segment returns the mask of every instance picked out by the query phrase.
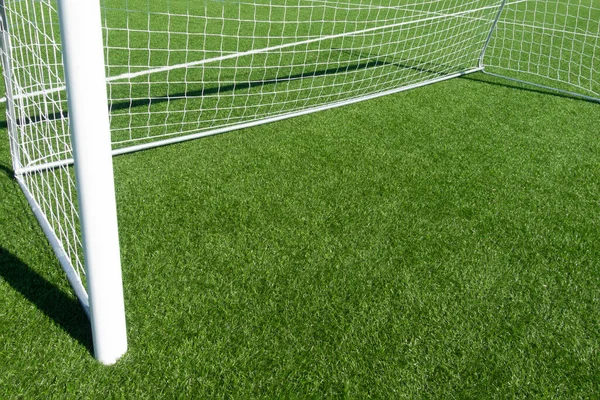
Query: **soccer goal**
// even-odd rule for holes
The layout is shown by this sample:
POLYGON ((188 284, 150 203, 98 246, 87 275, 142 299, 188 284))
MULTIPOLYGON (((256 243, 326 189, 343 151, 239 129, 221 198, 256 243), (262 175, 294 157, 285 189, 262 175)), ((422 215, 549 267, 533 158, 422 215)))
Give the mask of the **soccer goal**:
POLYGON ((112 159, 117 155, 271 122, 378 97, 477 72, 486 73, 587 101, 600 102, 600 4, 595 0, 93 0, 0 0, 2 56, 8 133, 15 176, 91 322, 96 357, 104 364, 114 363, 127 349, 112 159))

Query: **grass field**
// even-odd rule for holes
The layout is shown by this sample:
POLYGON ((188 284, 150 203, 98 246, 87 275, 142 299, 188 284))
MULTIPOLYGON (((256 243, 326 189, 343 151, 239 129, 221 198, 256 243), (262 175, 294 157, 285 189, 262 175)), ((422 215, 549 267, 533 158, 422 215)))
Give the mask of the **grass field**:
POLYGON ((91 397, 260 397, 264 398, 347 397, 408 398, 594 397, 600 390, 599 274, 600 146, 598 139, 599 105, 506 86, 501 81, 481 82, 484 76, 473 76, 326 112, 115 159, 130 351, 114 368, 101 367, 92 357, 88 323, 11 174, 7 141, 0 143, 0 247, 0 398, 91 397))
MULTIPOLYGON (((102 367, 93 358, 89 323, 13 176, 7 139, 0 144, 0 398, 189 398, 369 398, 594 398, 600 391, 600 232, 600 144, 599 140, 600 104, 513 85, 480 73, 415 90, 310 115, 114 159, 130 352, 113 367, 102 367)), ((433 79, 476 67, 496 9, 482 0, 410 3, 405 7, 358 7, 358 2, 296 1, 220 2, 169 1, 169 15, 158 2, 130 0, 124 13, 121 1, 103 0, 109 77, 211 58, 209 63, 110 81, 109 92, 114 144, 118 146, 235 124, 433 79), (246 49, 284 46, 275 51, 250 54, 246 49), (367 32, 340 36, 345 31, 367 32)), ((499 72, 516 69, 537 81, 598 96, 595 64, 599 39, 593 34, 599 10, 585 0, 561 0, 534 11, 530 2, 512 2, 508 22, 502 23, 489 56, 499 72), (569 9, 589 10, 587 18, 572 22, 569 9)), ((27 165, 70 157, 63 90, 24 98, 24 126, 33 127, 25 144, 27 165)), ((70 222, 72 168, 28 175, 45 202, 46 212, 70 222)), ((24 70, 27 91, 38 91, 62 72, 56 52, 48 60, 53 72, 34 63, 24 70)), ((70 258, 80 256, 75 227, 64 230, 70 258)), ((32 25, 56 33, 56 20, 38 12, 32 25)), ((48 11, 46 2, 12 2, 14 6, 48 11)), ((34 50, 25 35, 16 54, 34 50)), ((2 117, 0 136, 6 137, 7 123, 2 117)), ((53 47, 38 46, 42 55, 53 47)))

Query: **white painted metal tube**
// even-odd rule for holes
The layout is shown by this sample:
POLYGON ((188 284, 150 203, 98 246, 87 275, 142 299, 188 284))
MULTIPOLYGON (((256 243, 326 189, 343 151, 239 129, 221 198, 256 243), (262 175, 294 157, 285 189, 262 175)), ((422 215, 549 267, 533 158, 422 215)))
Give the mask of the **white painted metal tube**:
POLYGON ((74 155, 86 273, 95 356, 102 364, 113 364, 126 352, 127 346, 125 317, 122 282, 111 146, 100 8, 99 0, 59 0, 58 4, 71 132, 74 155))
MULTIPOLYGON (((132 145, 117 149, 112 150, 112 155, 116 156, 140 151, 167 145, 179 143, 209 136, 225 133, 232 131, 261 125, 303 115, 348 105, 421 87, 481 71, 483 71, 479 66, 471 69, 437 77, 421 82, 416 83, 358 97, 325 104, 274 116, 238 124, 185 135, 155 141, 137 145, 132 145)), ((73 159, 69 159, 21 168, 15 173, 31 173, 48 170, 59 167, 73 164, 73 159)))
POLYGON ((172 144, 179 143, 204 137, 224 133, 235 130, 247 128, 313 113, 352 104, 405 91, 443 81, 455 78, 482 70, 478 67, 472 69, 441 76, 420 82, 358 97, 325 104, 305 109, 295 111, 266 118, 248 122, 183 136, 160 140, 153 142, 137 145, 130 146, 112 151, 114 155, 120 155, 172 144))

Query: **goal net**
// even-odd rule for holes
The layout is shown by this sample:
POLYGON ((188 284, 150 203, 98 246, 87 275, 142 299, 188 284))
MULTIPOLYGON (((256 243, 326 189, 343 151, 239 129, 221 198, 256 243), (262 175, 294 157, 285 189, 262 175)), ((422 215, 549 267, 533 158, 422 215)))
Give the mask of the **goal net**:
MULTIPOLYGON (((597 102, 600 97, 600 6, 593 0, 204 0, 99 0, 108 110, 113 155, 255 125, 377 97, 479 71, 483 71, 556 89, 597 102)), ((2 21, 2 55, 8 130, 15 175, 87 313, 89 309, 80 212, 73 162, 74 158, 61 35, 61 0, 0 0, 0 17, 2 21)), ((85 0, 89 7, 98 7, 98 0, 85 0)))
POLYGON ((286 0, 178 2, 130 1, 124 9, 122 1, 104 0, 105 42, 113 140, 120 146, 172 137, 226 129, 347 103, 473 70, 478 67, 478 59, 498 9, 499 1, 471 1, 321 0, 286 0))
POLYGON ((484 58, 485 71, 491 74, 503 76, 525 83, 538 85, 561 92, 599 102, 600 98, 600 2, 596 0, 554 0, 550 1, 528 0, 508 0, 492 36, 491 41, 484 58))

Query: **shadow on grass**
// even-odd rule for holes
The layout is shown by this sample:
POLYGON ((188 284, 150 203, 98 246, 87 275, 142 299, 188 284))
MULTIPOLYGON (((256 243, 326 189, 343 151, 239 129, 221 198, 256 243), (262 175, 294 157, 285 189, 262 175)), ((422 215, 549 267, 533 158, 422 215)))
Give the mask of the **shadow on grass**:
POLYGON ((5 165, 0 163, 0 173, 2 173, 6 175, 9 179, 14 180, 15 178, 14 172, 13 169, 5 165))
POLYGON ((71 297, 33 270, 16 256, 4 248, 0 246, 0 276, 15 290, 21 294, 47 316, 60 326, 63 330, 86 348, 92 354, 93 348, 90 324, 77 298, 71 297))
MULTIPOLYGON (((143 98, 128 102, 123 102, 112 105, 111 110, 117 110, 125 108, 141 107, 170 101, 174 98, 199 97, 243 90, 248 90, 257 87, 262 88, 268 86, 297 80, 324 77, 344 73, 357 72, 383 66, 392 66, 403 69, 408 69, 424 73, 442 76, 442 71, 430 68, 426 65, 413 65, 387 61, 370 57, 360 57, 363 61, 330 68, 317 69, 313 71, 307 71, 300 73, 277 76, 273 78, 260 80, 236 82, 225 85, 221 85, 178 93, 170 93, 163 97, 155 98, 143 98)), ((343 53, 353 53, 339 50, 343 53)))
POLYGON ((595 104, 596 102, 586 98, 559 92, 551 90, 528 85, 524 83, 520 83, 497 77, 490 76, 483 73, 478 73, 476 74, 471 74, 460 77, 462 79, 493 86, 508 88, 532 93, 536 93, 561 98, 586 102, 595 104))
MULTIPOLYGON (((261 80, 235 82, 226 84, 173 93, 168 93, 159 97, 138 98, 134 100, 116 102, 109 105, 111 111, 125 110, 140 107, 146 107, 172 101, 173 97, 177 99, 193 97, 202 97, 243 90, 248 90, 259 87, 263 88, 271 85, 298 80, 324 77, 344 73, 357 72, 383 66, 393 66, 403 69, 407 69, 424 73, 442 76, 443 72, 434 68, 439 66, 430 66, 423 64, 414 65, 388 61, 370 57, 365 57, 359 54, 362 61, 329 68, 317 69, 294 74, 289 74, 261 80)), ((30 116, 24 122, 28 124, 44 121, 53 121, 68 118, 68 113, 65 109, 53 113, 30 116)), ((7 127, 7 121, 0 121, 0 128, 7 127)), ((357 52, 351 52, 335 49, 353 55, 357 52)))
MULTIPOLYGON (((201 97, 267 86, 297 80, 322 77, 341 73, 356 72, 382 66, 394 66, 400 69, 405 69, 432 75, 442 76, 453 69, 447 65, 431 65, 420 63, 415 64, 389 61, 370 57, 364 57, 358 53, 360 62, 352 63, 347 65, 321 69, 260 80, 235 82, 228 84, 202 88, 174 93, 168 93, 159 97, 138 98, 134 100, 116 102, 109 105, 111 111, 125 110, 140 107, 146 107, 171 101, 175 98, 201 97)), ((588 102, 593 102, 588 99, 546 89, 530 86, 496 78, 498 81, 481 74, 470 74, 460 78, 495 86, 511 88, 534 93, 539 93, 562 98, 566 98, 588 102)), ((68 118, 68 113, 65 109, 51 114, 43 114, 27 117, 26 123, 35 123, 43 121, 52 121, 68 118)), ((7 128, 7 121, 0 121, 0 129, 7 128)), ((344 53, 355 54, 355 52, 336 49, 344 53)))

